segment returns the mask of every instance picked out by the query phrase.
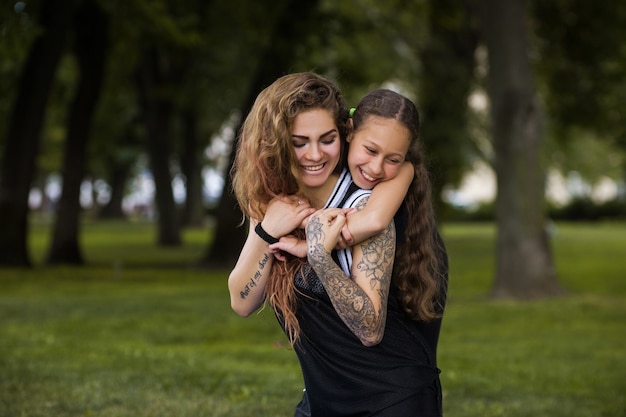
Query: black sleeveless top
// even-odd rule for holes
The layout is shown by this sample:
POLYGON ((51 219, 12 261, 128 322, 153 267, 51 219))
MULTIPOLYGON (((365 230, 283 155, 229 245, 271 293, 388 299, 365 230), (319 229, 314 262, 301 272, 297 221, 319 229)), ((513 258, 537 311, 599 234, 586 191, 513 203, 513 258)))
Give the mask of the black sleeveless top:
MULTIPOLYGON (((336 312, 326 291, 311 267, 307 264, 302 272, 296 275, 295 284, 298 289, 296 314, 301 328, 300 338, 294 349, 301 365, 305 386, 304 397, 296 410, 296 416, 330 417, 349 416, 385 416, 394 417, 425 416, 441 416, 441 391, 435 352, 441 321, 422 323, 409 319, 391 290, 389 295, 387 320, 382 342, 372 347, 365 347, 347 327, 336 312)), ((405 230, 406 218, 401 209, 398 214, 398 235, 405 230)), ((354 190, 354 186, 344 189, 346 199, 354 190)), ((343 205, 331 205, 338 208, 343 205)))

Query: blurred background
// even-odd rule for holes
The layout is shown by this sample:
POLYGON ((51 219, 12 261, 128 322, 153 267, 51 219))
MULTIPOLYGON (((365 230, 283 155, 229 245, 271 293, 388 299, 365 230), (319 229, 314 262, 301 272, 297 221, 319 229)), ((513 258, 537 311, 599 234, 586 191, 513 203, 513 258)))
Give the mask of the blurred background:
POLYGON ((0 0, 0 416, 264 416, 291 415, 302 390, 300 370, 269 308, 245 321, 231 312, 226 281, 247 233, 229 187, 228 171, 239 126, 258 93, 282 74, 314 70, 337 83, 351 107, 370 90, 384 86, 407 95, 418 105, 439 223, 450 256, 450 287, 439 352, 447 417, 626 416, 624 353, 626 301, 626 1, 535 0, 0 0))
POLYGON ((393 0, 307 1, 181 0, 99 0, 3 1, 0 11, 0 197, 0 265, 31 265, 28 247, 28 220, 34 213, 53 222, 46 263, 84 263, 79 237, 81 216, 155 222, 158 245, 181 245, 181 229, 212 225, 221 244, 215 249, 209 241, 204 261, 228 266, 237 256, 245 231, 231 194, 227 172, 239 124, 259 91, 284 73, 313 70, 338 83, 351 106, 369 90, 380 87, 392 88, 412 98, 420 108, 423 121, 422 137, 429 156, 440 223, 458 220, 495 220, 500 229, 506 229, 505 217, 516 219, 519 227, 537 230, 531 238, 538 241, 551 220, 589 220, 626 218, 626 134, 626 4, 578 0, 536 1, 393 0), (535 219, 524 219, 522 205, 530 205, 535 219))

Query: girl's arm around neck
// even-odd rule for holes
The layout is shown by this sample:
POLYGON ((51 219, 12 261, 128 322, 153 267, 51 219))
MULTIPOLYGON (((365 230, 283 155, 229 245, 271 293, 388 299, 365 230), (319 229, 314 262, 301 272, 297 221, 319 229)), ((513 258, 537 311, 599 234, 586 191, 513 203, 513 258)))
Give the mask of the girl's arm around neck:
MULTIPOLYGON (((408 162, 404 162, 401 167, 397 176, 392 179, 379 183, 374 187, 366 205, 362 210, 352 213, 347 216, 347 228, 352 237, 350 244, 359 243, 385 230, 392 220, 395 214, 400 207, 406 195, 414 176, 414 169, 412 164, 408 162)), ((348 239, 347 233, 344 233, 344 238, 348 239)))

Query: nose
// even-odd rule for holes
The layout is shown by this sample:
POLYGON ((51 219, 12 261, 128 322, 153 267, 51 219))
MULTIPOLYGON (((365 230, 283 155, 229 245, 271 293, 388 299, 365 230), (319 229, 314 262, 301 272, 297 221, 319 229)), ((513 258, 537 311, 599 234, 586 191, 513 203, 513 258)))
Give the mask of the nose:
POLYGON ((377 157, 377 158, 372 159, 369 165, 370 165, 370 169, 372 174, 378 176, 380 176, 383 172, 384 162, 382 158, 381 157, 377 157))
POLYGON ((309 150, 307 154, 307 158, 310 160, 314 161, 318 161, 322 158, 322 153, 318 144, 314 143, 312 143, 309 148, 309 150))

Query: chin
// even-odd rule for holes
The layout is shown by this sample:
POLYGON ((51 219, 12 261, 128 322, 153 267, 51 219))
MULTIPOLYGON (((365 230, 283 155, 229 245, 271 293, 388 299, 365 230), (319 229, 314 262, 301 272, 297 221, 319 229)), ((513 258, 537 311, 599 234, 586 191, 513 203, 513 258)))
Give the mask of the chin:
POLYGON ((306 187, 311 188, 315 188, 323 186, 328 178, 324 179, 326 180, 321 180, 316 178, 315 179, 305 180, 303 182, 306 187))
POLYGON ((370 190, 374 188, 376 184, 372 185, 373 184, 360 184, 355 182, 358 187, 365 190, 370 190))

